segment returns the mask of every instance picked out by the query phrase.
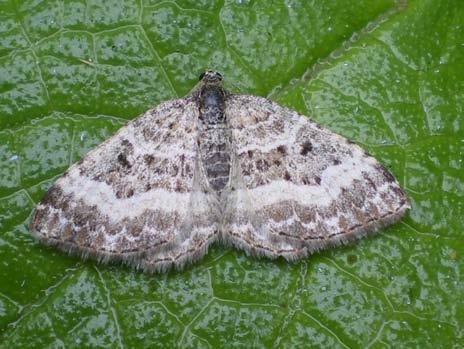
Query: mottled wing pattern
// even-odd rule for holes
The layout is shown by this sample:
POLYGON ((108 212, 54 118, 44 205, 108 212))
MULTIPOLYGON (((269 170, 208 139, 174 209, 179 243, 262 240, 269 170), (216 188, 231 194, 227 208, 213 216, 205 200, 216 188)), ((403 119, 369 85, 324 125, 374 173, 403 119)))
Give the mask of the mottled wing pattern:
POLYGON ((389 172, 371 156, 359 147, 343 137, 323 128, 309 119, 264 98, 246 95, 235 95, 228 98, 226 112, 232 132, 235 150, 235 171, 232 177, 231 202, 223 228, 237 246, 253 253, 273 257, 282 256, 291 261, 317 250, 351 241, 399 219, 409 206, 405 193, 389 172))
POLYGON ((165 269, 173 265, 182 265, 185 261, 201 257, 215 234, 217 217, 210 208, 212 198, 201 189, 205 184, 198 169, 197 144, 197 127, 198 109, 192 97, 165 102, 124 126, 112 137, 88 154, 56 181, 34 212, 31 224, 32 233, 46 243, 56 245, 68 251, 92 255, 101 260, 123 260, 147 270, 165 269))

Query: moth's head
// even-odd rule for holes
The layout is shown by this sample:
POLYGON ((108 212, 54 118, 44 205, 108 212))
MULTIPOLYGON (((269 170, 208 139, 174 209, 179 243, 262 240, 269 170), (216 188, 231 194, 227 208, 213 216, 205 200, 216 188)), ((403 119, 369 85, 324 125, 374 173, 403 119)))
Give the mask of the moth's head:
POLYGON ((222 75, 218 72, 211 70, 206 70, 208 71, 202 73, 199 78, 199 82, 200 81, 207 84, 221 84, 222 80, 222 75))
POLYGON ((223 86, 222 79, 222 75, 218 72, 212 70, 208 70, 204 72, 199 76, 199 82, 191 92, 191 95, 195 95, 200 97, 208 91, 215 91, 220 92, 221 95, 225 96, 227 93, 223 86))

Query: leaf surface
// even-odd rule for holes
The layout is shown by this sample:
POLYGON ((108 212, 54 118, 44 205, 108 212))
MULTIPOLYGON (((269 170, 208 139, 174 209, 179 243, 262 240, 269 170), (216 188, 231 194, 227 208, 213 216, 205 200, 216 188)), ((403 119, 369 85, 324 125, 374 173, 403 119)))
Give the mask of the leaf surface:
POLYGON ((0 348, 88 347, 127 348, 138 347, 286 347, 383 348, 391 347, 456 348, 464 346, 464 230, 464 4, 458 0, 374 1, 195 1, 117 0, 31 1, 1 3, 0 11, 0 348), (53 181, 81 156, 113 134, 124 123, 160 101, 186 94, 206 67, 222 71, 230 90, 267 96, 314 118, 325 126, 361 144, 392 171, 406 189, 414 207, 400 223, 354 245, 319 253, 295 264, 249 258, 242 253, 219 246, 213 248, 204 260, 180 272, 146 275, 119 265, 96 265, 39 245, 29 235, 27 226, 33 208, 53 181))

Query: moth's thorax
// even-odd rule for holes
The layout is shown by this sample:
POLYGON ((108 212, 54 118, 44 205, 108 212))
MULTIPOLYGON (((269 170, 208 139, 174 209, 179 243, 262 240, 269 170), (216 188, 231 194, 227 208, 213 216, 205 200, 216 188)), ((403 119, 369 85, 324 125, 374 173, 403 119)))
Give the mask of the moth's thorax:
POLYGON ((214 125, 225 121, 225 94, 223 89, 221 85, 215 84, 206 84, 201 90, 199 97, 200 111, 200 119, 203 124, 208 125, 214 125))
POLYGON ((231 161, 230 153, 231 149, 231 132, 227 124, 225 111, 226 95, 220 83, 206 83, 200 91, 199 98, 199 115, 200 131, 198 141, 201 162, 205 171, 209 184, 213 190, 220 192, 225 188, 229 180, 231 161))

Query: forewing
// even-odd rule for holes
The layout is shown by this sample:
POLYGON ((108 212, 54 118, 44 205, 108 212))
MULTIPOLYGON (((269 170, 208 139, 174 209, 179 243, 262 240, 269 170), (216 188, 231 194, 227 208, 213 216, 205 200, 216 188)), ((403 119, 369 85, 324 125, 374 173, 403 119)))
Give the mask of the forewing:
POLYGON ((288 259, 296 259, 323 248, 347 242, 374 231, 380 227, 398 220, 409 206, 407 198, 399 184, 383 166, 359 146, 313 122, 309 119, 264 98, 238 94, 228 99, 226 112, 233 135, 238 175, 234 177, 238 193, 232 194, 231 198, 237 202, 234 209, 230 208, 226 222, 225 229, 237 245, 248 251, 273 257, 282 256, 288 259))
POLYGON ((32 233, 46 243, 56 245, 66 250, 93 255, 102 260, 121 259, 148 269, 158 269, 156 257, 161 253, 164 259, 172 250, 191 249, 214 229, 214 218, 209 207, 210 202, 206 197, 196 200, 195 215, 191 216, 192 194, 200 189, 201 181, 195 171, 197 157, 196 147, 198 109, 193 99, 185 98, 166 102, 124 126, 112 137, 88 154, 79 162, 71 167, 51 188, 35 210, 31 224, 32 233))

